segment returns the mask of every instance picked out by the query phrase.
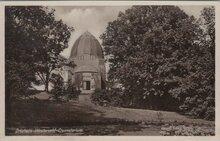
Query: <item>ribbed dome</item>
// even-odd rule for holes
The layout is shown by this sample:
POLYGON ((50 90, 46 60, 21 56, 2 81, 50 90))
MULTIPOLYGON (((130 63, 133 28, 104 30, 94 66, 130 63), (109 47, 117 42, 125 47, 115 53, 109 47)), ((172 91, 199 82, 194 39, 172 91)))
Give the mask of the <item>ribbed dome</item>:
POLYGON ((104 58, 103 53, 101 46, 99 42, 91 33, 87 31, 88 32, 83 33, 75 42, 73 46, 71 51, 70 58, 73 58, 78 56, 82 56, 86 54, 96 56, 94 57, 100 58, 104 58))

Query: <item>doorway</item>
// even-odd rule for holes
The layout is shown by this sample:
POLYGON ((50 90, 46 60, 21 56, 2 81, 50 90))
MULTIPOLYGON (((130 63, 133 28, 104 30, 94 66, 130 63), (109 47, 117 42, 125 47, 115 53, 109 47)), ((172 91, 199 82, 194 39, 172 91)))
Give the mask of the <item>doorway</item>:
POLYGON ((91 90, 91 86, 90 81, 84 81, 84 90, 91 90))

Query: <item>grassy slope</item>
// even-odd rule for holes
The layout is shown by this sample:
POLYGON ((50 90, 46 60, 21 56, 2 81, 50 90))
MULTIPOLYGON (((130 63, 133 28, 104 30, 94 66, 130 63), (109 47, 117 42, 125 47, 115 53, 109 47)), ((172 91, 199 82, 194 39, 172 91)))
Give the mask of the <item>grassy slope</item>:
MULTIPOLYGON (((20 135, 15 133, 16 127, 23 128, 21 127, 28 128, 66 128, 83 129, 83 132, 78 135, 152 135, 159 135, 160 129, 160 121, 158 117, 158 111, 137 109, 122 108, 110 107, 105 107, 97 106, 91 103, 90 99, 88 95, 80 95, 79 101, 71 102, 61 102, 47 101, 25 100, 13 102, 11 109, 11 118, 6 120, 10 120, 10 125, 6 127, 6 135, 20 135)), ((212 121, 208 121, 200 119, 192 119, 182 115, 172 112, 160 111, 162 114, 162 124, 167 123, 183 124, 186 125, 196 124, 212 126, 213 128, 214 122, 212 121)), ((77 135, 76 133, 74 134, 61 134, 64 135, 77 135)), ((51 135, 46 132, 45 135, 51 135)), ((37 133, 32 135, 38 135, 37 133)), ((50 134, 52 135, 56 135, 58 134, 50 134)))
MULTIPOLYGON (((88 99, 84 99, 79 102, 71 102, 67 103, 67 102, 60 103, 48 101, 24 101, 14 102, 12 105, 12 115, 10 121, 12 127, 17 126, 65 126, 63 127, 69 126, 82 125, 105 124, 113 124, 124 123, 137 122, 156 123, 160 122, 157 113, 159 111, 136 109, 121 108, 111 107, 104 107, 96 106, 90 103, 88 99)), ((203 124, 214 125, 214 122, 200 119, 192 119, 174 112, 170 112, 160 111, 162 114, 162 123, 169 123, 178 122, 186 124, 203 124)))

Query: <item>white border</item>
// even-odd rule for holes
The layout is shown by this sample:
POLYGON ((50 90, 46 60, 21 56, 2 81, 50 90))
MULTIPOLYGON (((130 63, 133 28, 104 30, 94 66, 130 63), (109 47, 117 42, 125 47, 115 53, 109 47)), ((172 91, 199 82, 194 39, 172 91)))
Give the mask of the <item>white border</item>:
POLYGON ((41 140, 41 141, 48 140, 54 140, 52 141, 61 140, 69 140, 86 141, 90 140, 99 141, 107 140, 106 141, 118 140, 122 141, 123 140, 129 141, 130 140, 147 140, 151 141, 158 140, 162 140, 177 141, 175 140, 184 141, 193 141, 197 140, 206 141, 206 140, 213 141, 220 141, 220 115, 219 117, 220 111, 220 102, 219 104, 220 96, 219 97, 220 89, 220 84, 219 80, 220 76, 219 71, 220 73, 220 66, 219 62, 220 58, 220 49, 218 48, 220 44, 218 40, 220 39, 220 2, 216 1, 215 2, 205 1, 6 1, 4 2, 0 2, 0 79, 1 77, 0 86, 0 91, 1 95, 0 100, 0 140, 14 141, 16 140, 21 141, 25 140, 29 141, 30 140, 34 141, 41 140), (183 5, 215 5, 216 13, 216 92, 216 136, 207 137, 188 137, 176 136, 172 137, 168 136, 167 137, 161 136, 5 136, 4 130, 5 130, 4 123, 5 119, 4 110, 4 99, 5 101, 4 94, 4 6, 8 5, 33 5, 56 6, 69 6, 73 5, 96 6, 102 6, 106 5, 110 6, 131 5, 183 5))

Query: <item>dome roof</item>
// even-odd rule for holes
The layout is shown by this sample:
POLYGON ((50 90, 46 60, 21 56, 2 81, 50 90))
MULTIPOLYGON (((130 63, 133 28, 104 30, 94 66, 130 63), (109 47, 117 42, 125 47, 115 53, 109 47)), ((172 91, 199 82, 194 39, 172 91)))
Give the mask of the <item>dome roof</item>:
POLYGON ((74 58, 78 56, 83 56, 85 54, 92 55, 98 58, 104 58, 102 48, 99 42, 91 33, 87 31, 88 32, 83 33, 75 42, 73 46, 71 51, 70 58, 74 58))

